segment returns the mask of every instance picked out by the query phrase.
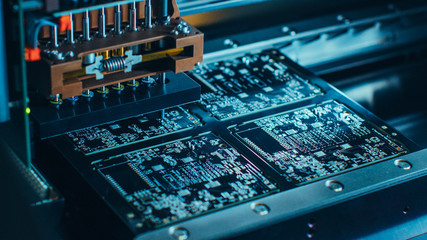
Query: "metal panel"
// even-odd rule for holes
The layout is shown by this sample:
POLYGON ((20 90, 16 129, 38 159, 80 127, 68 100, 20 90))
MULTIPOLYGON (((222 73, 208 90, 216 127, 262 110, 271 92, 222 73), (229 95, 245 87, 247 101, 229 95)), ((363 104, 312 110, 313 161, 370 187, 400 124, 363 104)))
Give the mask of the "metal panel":
POLYGON ((250 0, 252 1, 244 0, 219 0, 221 1, 215 0, 178 0, 177 2, 180 9, 181 16, 186 16, 206 12, 218 10, 228 8, 251 4, 263 2, 271 0, 250 0))
MULTIPOLYGON (((9 120, 10 116, 10 114, 8 106, 8 92, 7 75, 6 58, 4 54, 3 53, 0 57, 0 122, 4 122, 9 120)), ((3 2, 0 2, 0 52, 4 53, 5 52, 4 29, 4 22, 3 18, 4 16, 3 12, 4 12, 3 2)))
MULTIPOLYGON (((424 160, 427 155, 427 149, 403 156, 403 159, 411 165, 411 168, 406 169, 396 158, 376 164, 357 171, 349 172, 332 178, 328 180, 323 180, 277 194, 269 196, 259 200, 249 202, 232 208, 207 215, 165 228, 139 235, 136 239, 167 239, 171 234, 179 229, 186 229, 191 237, 191 239, 217 239, 240 234, 249 230, 255 230, 300 216, 316 210, 338 204, 350 199, 358 197, 408 181, 426 175, 427 171, 427 162, 424 160), (256 208, 257 204, 263 204, 269 208, 268 214, 258 214, 256 208), (338 184, 342 184, 342 189, 330 187, 332 183, 338 184)), ((421 234, 424 229, 414 229, 409 236, 421 234)), ((383 236, 380 232, 378 235, 383 236)))
MULTIPOLYGON (((5 34, 7 47, 5 51, 7 55, 7 60, 9 87, 9 101, 8 106, 10 110, 10 121, 7 122, 0 125, 0 137, 4 139, 6 143, 10 146, 27 167, 30 167, 31 161, 30 140, 29 111, 28 104, 27 87, 26 64, 24 57, 25 46, 24 37, 24 20, 23 15, 22 0, 14 1, 16 9, 16 11, 12 11, 11 9, 5 9, 5 26, 7 34, 5 34)), ((7 6, 11 8, 11 5, 5 5, 7 6)))
MULTIPOLYGON (((268 168, 258 156, 240 141, 229 131, 229 127, 255 119, 334 99, 344 104, 373 124, 383 127, 388 134, 392 134, 396 140, 402 143, 412 152, 419 150, 417 146, 394 130, 383 125, 382 121, 365 109, 345 96, 332 86, 291 61, 289 58, 285 58, 285 64, 297 74, 323 89, 325 94, 306 100, 227 120, 218 121, 195 104, 188 106, 191 112, 201 117, 205 125, 189 131, 171 134, 166 137, 162 137, 87 156, 83 156, 80 152, 75 151, 69 140, 63 136, 52 138, 50 142, 75 169, 109 205, 117 215, 139 239, 167 239, 173 236, 189 232, 191 239, 207 239, 231 237, 276 224, 322 209, 390 187, 423 176, 427 173, 427 163, 422 162, 422 156, 427 155, 427 150, 403 156, 411 164, 412 168, 407 170, 400 168, 396 165, 406 168, 404 163, 394 161, 398 159, 385 160, 338 175, 330 176, 325 179, 299 186, 279 179, 277 173, 268 168), (127 217, 129 213, 134 211, 106 180, 95 171, 93 163, 97 162, 101 159, 108 159, 113 156, 157 145, 186 137, 199 135, 209 131, 213 132, 225 140, 256 165, 268 176, 277 181, 281 192, 253 201, 247 202, 231 207, 169 225, 158 229, 142 233, 137 221, 131 220, 127 217)), ((214 60, 207 55, 208 59, 214 60)))

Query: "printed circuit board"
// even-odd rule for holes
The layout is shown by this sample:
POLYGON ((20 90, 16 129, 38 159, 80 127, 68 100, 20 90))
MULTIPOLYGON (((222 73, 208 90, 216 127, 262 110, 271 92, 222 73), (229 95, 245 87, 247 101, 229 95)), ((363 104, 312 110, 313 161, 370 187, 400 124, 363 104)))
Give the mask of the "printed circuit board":
POLYGON ((253 113, 314 97, 314 96, 322 94, 321 89, 290 70, 283 62, 284 56, 276 50, 269 50, 256 54, 249 54, 242 57, 206 64, 200 64, 191 72, 193 77, 209 88, 209 92, 202 93, 201 98, 201 105, 215 117, 220 120, 253 113))
POLYGON ((343 171, 352 169, 380 160, 396 156, 406 152, 405 147, 395 141, 378 127, 365 120, 344 105, 336 102, 329 102, 306 107, 239 125, 230 129, 251 148, 264 158, 268 164, 276 170, 289 181, 297 184, 301 184, 343 171))
POLYGON ((122 120, 112 123, 84 129, 66 134, 67 138, 73 143, 76 149, 86 154, 91 154, 146 140, 176 132, 190 129, 202 125, 200 119, 181 107, 177 107, 165 110, 163 118, 161 117, 160 113, 156 113, 148 115, 139 116, 122 120))
POLYGON ((175 141, 166 144, 121 155, 95 164, 98 171, 126 200, 129 204, 135 208, 142 218, 144 226, 155 227, 181 220, 246 201, 274 192, 277 187, 261 174, 263 173, 236 150, 219 137, 209 133, 198 137, 175 141))

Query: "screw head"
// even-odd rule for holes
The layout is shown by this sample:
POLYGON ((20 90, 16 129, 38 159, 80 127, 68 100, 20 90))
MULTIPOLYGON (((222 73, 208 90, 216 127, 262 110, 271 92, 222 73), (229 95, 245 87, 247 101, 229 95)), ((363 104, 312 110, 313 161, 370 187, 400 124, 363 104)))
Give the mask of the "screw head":
POLYGON ((337 181, 333 180, 329 180, 325 182, 325 186, 329 188, 330 189, 335 192, 339 192, 343 191, 344 187, 345 186, 341 183, 337 181))
POLYGON ((404 170, 408 170, 412 168, 412 167, 411 163, 407 161, 402 159, 397 159, 399 160, 395 160, 394 163, 396 166, 404 170))
POLYGON ((169 227, 169 232, 170 236, 177 240, 187 240, 189 238, 190 234, 188 230, 182 227, 171 227, 170 229, 169 227))
POLYGON ((266 204, 262 203, 254 203, 256 204, 252 204, 252 210, 256 213, 262 216, 267 215, 270 211, 270 209, 266 204))

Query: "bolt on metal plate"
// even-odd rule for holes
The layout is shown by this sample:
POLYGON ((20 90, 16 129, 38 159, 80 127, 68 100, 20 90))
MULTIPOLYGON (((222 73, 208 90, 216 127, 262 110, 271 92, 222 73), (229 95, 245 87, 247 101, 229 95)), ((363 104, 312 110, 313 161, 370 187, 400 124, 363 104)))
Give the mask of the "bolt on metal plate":
POLYGON ((396 166, 404 170, 408 170, 412 168, 412 167, 411 163, 407 161, 402 159, 397 159, 399 160, 395 160, 394 163, 396 166))
POLYGON ((189 238, 190 234, 188 230, 182 227, 171 227, 170 229, 169 227, 169 232, 170 236, 177 240, 187 240, 189 238))
POLYGON ((266 204, 262 203, 255 203, 254 205, 253 203, 251 207, 254 212, 262 216, 267 215, 270 211, 270 209, 266 204))
POLYGON ((325 186, 334 191, 335 192, 339 192, 343 191, 344 187, 345 186, 341 183, 337 181, 333 180, 329 180, 325 182, 325 186))

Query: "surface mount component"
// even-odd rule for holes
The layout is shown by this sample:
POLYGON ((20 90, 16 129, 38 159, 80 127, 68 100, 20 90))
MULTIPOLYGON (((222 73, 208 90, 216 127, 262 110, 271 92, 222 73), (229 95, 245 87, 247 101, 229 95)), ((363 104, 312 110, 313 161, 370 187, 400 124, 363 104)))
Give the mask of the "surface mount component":
POLYGON ((187 138, 109 158, 94 164, 97 170, 136 211, 134 220, 142 223, 143 229, 147 230, 227 207, 239 203, 257 198, 276 191, 276 186, 262 175, 261 171, 236 150, 223 140, 211 133, 192 138, 187 138))
POLYGON ((257 112, 310 98, 322 94, 321 89, 290 70, 283 62, 285 56, 275 50, 270 50, 255 54, 249 54, 242 57, 206 64, 200 64, 191 72, 194 78, 199 80, 209 88, 209 90, 201 94, 201 105, 214 116, 219 119, 225 119, 233 117, 257 112))
POLYGON ((75 145, 76 149, 86 154, 90 154, 95 153, 146 140, 189 129, 194 128, 202 124, 199 118, 193 115, 180 106, 165 110, 163 115, 159 112, 138 116, 108 124, 92 127, 77 131, 68 133, 67 135, 69 139, 75 145))
POLYGON ((232 128, 232 132, 243 140, 246 145, 255 151, 273 168, 289 181, 297 184, 301 184, 337 173, 356 168, 374 162, 398 156, 407 152, 407 148, 387 134, 380 128, 367 121, 342 104, 332 101, 302 108, 245 123, 232 128))

